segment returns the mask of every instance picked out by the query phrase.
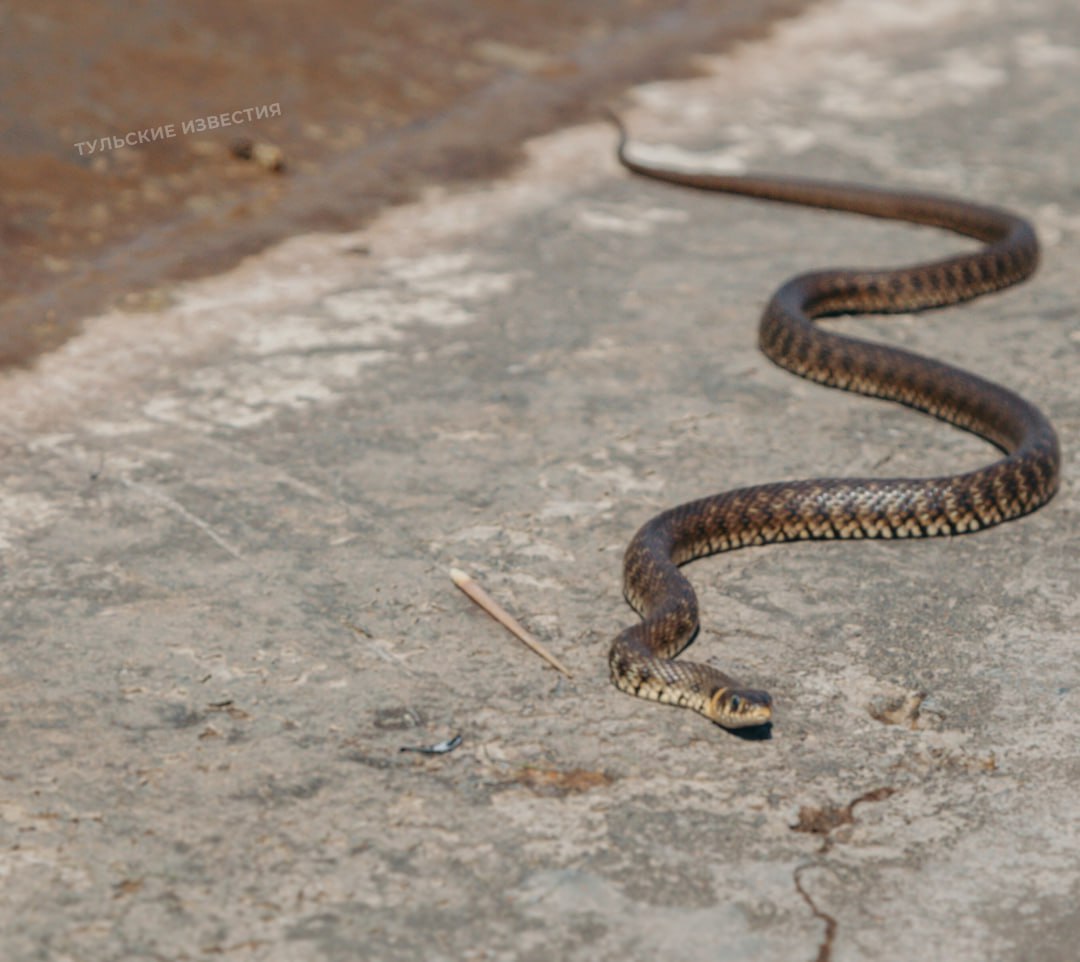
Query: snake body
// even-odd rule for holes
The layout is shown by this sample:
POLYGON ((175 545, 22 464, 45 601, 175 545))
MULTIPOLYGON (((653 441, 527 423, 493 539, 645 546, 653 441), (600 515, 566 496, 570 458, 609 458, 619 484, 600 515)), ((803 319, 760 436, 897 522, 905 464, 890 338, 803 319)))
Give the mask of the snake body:
POLYGON ((722 175, 656 166, 628 156, 626 129, 617 121, 620 133, 618 159, 632 172, 681 186, 856 213, 943 228, 983 242, 976 252, 890 270, 824 270, 791 278, 773 295, 761 319, 758 344, 769 359, 793 373, 828 386, 899 402, 985 438, 1003 452, 1001 459, 968 473, 926 478, 822 478, 755 485, 721 493, 669 509, 648 521, 632 539, 624 558, 624 594, 643 619, 620 633, 611 645, 609 661, 614 686, 639 697, 690 708, 728 729, 764 725, 772 718, 772 699, 766 691, 748 688, 709 665, 675 659, 698 631, 698 599, 679 566, 697 558, 746 546, 798 540, 925 537, 973 532, 1030 513, 1047 502, 1057 490, 1060 456, 1056 433, 1039 409, 1012 391, 942 362, 821 329, 814 320, 831 315, 919 311, 960 302, 1022 282, 1035 271, 1040 251, 1031 224, 1011 212, 943 196, 782 177, 722 175))

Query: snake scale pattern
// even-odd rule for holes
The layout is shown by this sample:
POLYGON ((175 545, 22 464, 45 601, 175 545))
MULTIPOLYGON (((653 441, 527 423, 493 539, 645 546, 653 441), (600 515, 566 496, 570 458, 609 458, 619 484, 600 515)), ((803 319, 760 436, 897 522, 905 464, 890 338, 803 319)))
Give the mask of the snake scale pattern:
POLYGON ((974 433, 1001 449, 1002 458, 968 473, 926 478, 826 478, 762 484, 721 493, 669 509, 648 521, 632 539, 624 558, 624 594, 643 619, 620 633, 611 645, 609 663, 614 686, 639 697, 693 709, 727 729, 761 726, 772 720, 772 700, 768 692, 746 687, 709 665, 675 659, 698 631, 698 601, 680 566, 699 557, 752 545, 812 539, 910 538, 969 533, 1025 515, 1045 504, 1057 490, 1060 460, 1058 441, 1050 423, 1035 406, 1006 388, 936 360, 821 329, 814 321, 831 315, 912 312, 958 303, 1019 283, 1035 272, 1040 251, 1030 223, 1003 209, 976 205, 952 197, 782 177, 725 175, 658 166, 630 157, 625 127, 614 117, 619 130, 618 160, 631 172, 677 185, 934 226, 982 241, 983 247, 972 253, 890 270, 825 270, 791 278, 773 295, 761 319, 758 343, 768 358, 793 373, 828 386, 898 402, 974 433))

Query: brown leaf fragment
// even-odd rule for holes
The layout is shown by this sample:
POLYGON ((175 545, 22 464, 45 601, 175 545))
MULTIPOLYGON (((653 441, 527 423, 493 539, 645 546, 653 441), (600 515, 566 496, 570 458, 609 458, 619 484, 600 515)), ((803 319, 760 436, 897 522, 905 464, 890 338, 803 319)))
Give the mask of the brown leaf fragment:
POLYGON ((607 772, 576 768, 565 770, 527 766, 517 771, 512 777, 512 780, 528 788, 539 796, 562 797, 573 794, 579 794, 612 784, 614 780, 607 772))

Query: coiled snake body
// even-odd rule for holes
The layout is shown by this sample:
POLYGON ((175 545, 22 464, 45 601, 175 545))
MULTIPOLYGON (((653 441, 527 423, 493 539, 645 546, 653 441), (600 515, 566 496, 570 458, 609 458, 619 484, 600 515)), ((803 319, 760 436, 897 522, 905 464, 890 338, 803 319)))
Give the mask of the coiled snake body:
POLYGON ((836 314, 911 312, 957 303, 1021 282, 1033 273, 1038 263, 1038 243, 1031 225, 1011 212, 940 196, 779 177, 722 175, 662 168, 628 157, 626 131, 616 119, 620 130, 619 161, 632 172, 679 185, 941 227, 985 243, 977 252, 891 270, 828 270, 796 276, 773 295, 760 321, 759 346, 772 361, 796 374, 829 386, 899 402, 983 437, 1005 453, 998 461, 968 473, 928 478, 826 478, 763 484, 725 492, 672 508, 651 519, 636 533, 624 556, 624 593, 643 620, 620 633, 611 646, 609 660, 613 684, 639 697, 691 708, 729 729, 766 724, 772 717, 772 700, 767 692, 747 688, 711 666, 674 659, 698 630, 696 594, 678 566, 700 557, 745 546, 796 540, 923 537, 971 532, 1028 514, 1047 502, 1057 489, 1060 455, 1054 429, 1037 407, 1005 388, 941 362, 820 329, 813 320, 836 314))

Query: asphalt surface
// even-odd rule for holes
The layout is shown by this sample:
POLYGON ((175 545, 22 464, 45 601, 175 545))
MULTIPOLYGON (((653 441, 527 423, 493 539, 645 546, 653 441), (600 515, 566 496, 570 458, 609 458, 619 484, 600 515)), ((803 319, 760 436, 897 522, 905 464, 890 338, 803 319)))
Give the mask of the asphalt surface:
POLYGON ((777 698, 770 740, 742 740, 689 713, 628 698, 611 687, 604 658, 612 635, 633 617, 620 596, 620 556, 635 527, 665 505, 739 484, 821 474, 922 474, 971 468, 994 456, 984 443, 905 410, 810 385, 774 368, 756 352, 755 319, 768 294, 792 272, 831 265, 895 265, 964 248, 966 241, 928 230, 681 191, 627 176, 614 164, 612 130, 591 124, 534 140, 518 173, 467 191, 434 190, 352 235, 298 236, 217 277, 175 286, 160 310, 104 314, 31 369, 4 376, 2 546, 0 953, 5 959, 526 960, 1073 960, 1080 935, 1077 470, 1080 222, 1075 164, 1080 116, 1080 18, 1071 0, 864 3, 834 0, 710 65, 702 78, 640 87, 623 106, 641 142, 700 147, 720 169, 765 169, 942 191, 1005 205, 1032 216, 1045 246, 1042 270, 1025 286, 933 315, 838 321, 846 328, 961 364, 1031 397, 1056 423, 1065 453, 1062 492, 1034 516, 973 536, 916 543, 834 543, 740 551, 689 568, 703 605, 703 629, 692 650, 777 698), (449 580, 452 565, 470 571, 573 670, 565 680, 472 605, 449 580), (459 735, 461 746, 443 755, 400 751, 459 735))

